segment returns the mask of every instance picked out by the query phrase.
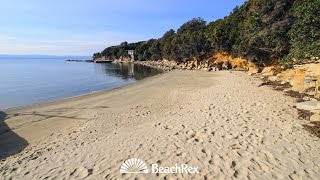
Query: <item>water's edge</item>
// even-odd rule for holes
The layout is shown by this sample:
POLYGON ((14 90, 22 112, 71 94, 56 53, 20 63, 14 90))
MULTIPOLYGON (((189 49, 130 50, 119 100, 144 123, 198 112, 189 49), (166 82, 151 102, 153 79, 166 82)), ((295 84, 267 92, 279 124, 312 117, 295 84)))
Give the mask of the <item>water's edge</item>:
POLYGON ((59 100, 67 98, 79 96, 116 88, 129 84, 131 84, 162 72, 157 69, 131 63, 117 63, 101 64, 82 62, 71 62, 63 60, 47 59, 0 59, 0 110, 7 110, 59 100))
POLYGON ((33 108, 38 106, 42 106, 51 105, 55 103, 62 103, 65 101, 70 101, 75 100, 79 98, 83 98, 100 95, 101 94, 107 93, 125 88, 127 88, 133 86, 138 85, 146 81, 148 81, 154 78, 156 78, 163 75, 164 73, 168 73, 164 71, 155 75, 149 76, 135 82, 130 83, 122 85, 118 87, 114 87, 112 88, 95 91, 79 95, 72 96, 63 98, 56 99, 38 103, 34 103, 26 105, 19 106, 15 107, 2 109, 1 111, 7 112, 12 111, 16 111, 29 108, 33 108))

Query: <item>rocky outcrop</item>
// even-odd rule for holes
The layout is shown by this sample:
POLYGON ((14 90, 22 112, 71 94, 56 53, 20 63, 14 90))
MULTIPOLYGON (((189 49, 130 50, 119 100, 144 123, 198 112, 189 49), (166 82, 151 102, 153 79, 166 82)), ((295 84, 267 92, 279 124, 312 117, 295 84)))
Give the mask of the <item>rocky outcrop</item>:
POLYGON ((116 63, 127 63, 132 62, 132 59, 129 57, 120 57, 119 59, 115 59, 111 62, 116 63))
POLYGON ((278 74, 282 71, 280 67, 274 66, 270 66, 263 68, 263 69, 261 73, 261 74, 265 76, 274 76, 278 74))
POLYGON ((96 58, 92 61, 95 62, 102 62, 100 63, 106 62, 121 63, 132 62, 132 61, 131 57, 127 56, 122 56, 118 59, 114 57, 113 57, 101 56, 103 57, 96 58))
POLYGON ((103 56, 103 57, 93 59, 93 62, 97 63, 95 62, 100 62, 107 61, 106 57, 103 56))
POLYGON ((319 95, 320 75, 320 63, 314 63, 312 64, 308 64, 296 66, 294 68, 285 70, 285 71, 278 73, 277 76, 280 81, 288 82, 292 85, 292 89, 301 93, 315 94, 316 87, 318 91, 318 95, 319 95), (313 81, 309 82, 308 79, 313 79, 318 81, 317 87, 315 81, 313 81))
POLYGON ((135 63, 153 67, 165 70, 179 69, 184 70, 204 70, 211 71, 226 70, 230 69, 242 71, 247 71, 252 74, 253 73, 257 73, 259 72, 259 68, 253 63, 248 60, 240 58, 234 58, 229 54, 225 52, 223 53, 217 53, 213 54, 209 59, 203 60, 197 57, 194 57, 184 62, 179 62, 172 60, 167 60, 165 59, 161 61, 136 61, 135 63))
POLYGON ((164 60, 162 61, 134 61, 135 64, 138 64, 151 67, 153 68, 160 69, 165 71, 169 71, 175 69, 177 69, 177 66, 180 64, 175 61, 164 60))
POLYGON ((231 69, 241 71, 247 71, 252 74, 253 73, 258 73, 259 71, 259 67, 250 61, 246 59, 240 58, 233 58, 230 54, 226 52, 221 52, 223 53, 218 53, 214 54, 212 60, 212 64, 217 67, 223 69, 231 69))

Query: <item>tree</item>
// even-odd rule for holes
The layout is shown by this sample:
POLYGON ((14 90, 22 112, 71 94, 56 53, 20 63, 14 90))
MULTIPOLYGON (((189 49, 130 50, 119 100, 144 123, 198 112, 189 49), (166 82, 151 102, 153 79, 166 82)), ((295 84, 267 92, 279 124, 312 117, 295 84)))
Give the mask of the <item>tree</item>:
POLYGON ((320 0, 301 0, 295 2, 294 5, 293 12, 295 20, 288 34, 290 39, 291 47, 290 53, 288 55, 285 60, 290 61, 293 59, 296 59, 296 62, 303 62, 308 60, 313 57, 319 57, 320 53, 320 13, 319 9, 320 5, 320 0))
POLYGON ((284 59, 285 64, 295 58, 297 62, 303 62, 313 57, 319 57, 320 51, 320 13, 319 9, 320 5, 320 0, 248 0, 240 7, 235 7, 229 16, 217 20, 208 24, 201 18, 195 18, 183 24, 176 32, 172 29, 168 31, 159 39, 151 39, 147 41, 135 43, 124 42, 117 46, 108 47, 99 54, 95 53, 93 58, 104 56, 112 58, 116 58, 125 53, 125 51, 130 49, 135 50, 138 60, 152 60, 167 59, 180 61, 184 61, 196 56, 200 57, 204 57, 212 52, 225 51, 231 52, 233 56, 239 56, 247 58, 259 64, 266 65, 269 60, 284 59))
POLYGON ((155 40, 151 42, 151 47, 150 45, 149 51, 151 54, 151 55, 150 59, 155 61, 156 60, 160 60, 162 59, 161 46, 160 42, 159 40, 155 40))
POLYGON ((171 29, 165 33, 160 40, 161 47, 162 53, 163 58, 167 59, 171 59, 172 58, 171 54, 173 46, 172 41, 173 39, 176 35, 175 31, 172 29, 171 29))
POLYGON ((205 40, 205 35, 206 21, 205 21, 201 18, 195 18, 183 24, 177 31, 177 37, 174 38, 175 42, 174 42, 177 47, 178 48, 174 50, 176 50, 178 54, 176 55, 178 60, 186 60, 195 56, 197 56, 204 52, 208 49, 207 45, 208 45, 206 38, 205 40))

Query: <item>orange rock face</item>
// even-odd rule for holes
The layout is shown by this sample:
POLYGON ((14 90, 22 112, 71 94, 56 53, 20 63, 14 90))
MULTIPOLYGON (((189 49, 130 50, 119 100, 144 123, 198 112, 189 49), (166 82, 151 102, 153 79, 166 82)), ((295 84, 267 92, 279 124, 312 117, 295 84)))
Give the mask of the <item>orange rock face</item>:
MULTIPOLYGON (((277 76, 280 81, 288 82, 293 86, 292 89, 296 91, 302 92, 306 92, 309 94, 315 94, 315 89, 318 88, 318 96, 320 96, 320 64, 312 63, 314 64, 308 64, 297 66, 293 69, 289 69, 283 72, 278 66, 270 64, 272 65, 265 67, 261 73, 266 76, 277 76), (305 79, 312 78, 317 79, 317 88, 315 82, 307 83, 305 79)), ((220 53, 215 53, 212 57, 209 63, 219 65, 223 67, 227 66, 228 67, 233 69, 240 70, 248 71, 250 74, 259 72, 259 67, 253 63, 245 59, 241 58, 232 58, 231 54, 227 52, 220 53)))
POLYGON ((265 67, 262 71, 261 73, 266 76, 273 76, 277 74, 277 71, 275 66, 268 66, 270 67, 265 67))
POLYGON ((229 53, 225 52, 221 52, 223 53, 216 53, 213 55, 212 62, 214 64, 222 64, 230 66, 230 68, 237 70, 242 70, 247 71, 251 73, 257 73, 259 70, 258 66, 246 59, 240 58, 232 58, 232 57, 229 53))
POLYGON ((306 64, 304 65, 296 66, 295 68, 287 70, 278 74, 279 79, 283 81, 288 82, 293 86, 292 89, 301 92, 309 92, 309 94, 314 94, 315 92, 315 82, 308 83, 304 81, 309 78, 313 78, 317 79, 318 85, 317 84, 318 92, 318 97, 320 93, 319 91, 320 79, 320 64, 306 64))

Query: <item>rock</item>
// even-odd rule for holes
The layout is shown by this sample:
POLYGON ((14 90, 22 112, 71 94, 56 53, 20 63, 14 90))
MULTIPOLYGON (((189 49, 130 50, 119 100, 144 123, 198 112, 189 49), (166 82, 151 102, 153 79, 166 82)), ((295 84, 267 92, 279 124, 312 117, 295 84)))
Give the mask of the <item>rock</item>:
POLYGON ((222 64, 222 69, 224 70, 228 70, 229 68, 229 64, 230 63, 226 62, 222 64))
POLYGON ((311 77, 317 78, 318 82, 318 87, 320 84, 320 64, 314 64, 310 63, 312 64, 306 64, 298 66, 294 66, 294 69, 288 69, 285 71, 281 72, 278 76, 280 80, 288 82, 292 85, 293 90, 301 92, 305 92, 307 89, 305 88, 309 88, 308 93, 313 95, 315 87, 314 88, 315 83, 307 83, 306 84, 305 79, 311 77))
POLYGON ((261 73, 265 75, 274 76, 276 76, 284 70, 284 67, 280 66, 269 66, 264 68, 263 68, 261 73))
POLYGON ((264 75, 269 75, 273 76, 276 75, 275 67, 273 66, 269 66, 271 67, 265 67, 262 71, 261 73, 264 75))
POLYGON ((249 61, 248 60, 248 65, 247 65, 249 69, 248 68, 248 72, 255 74, 259 73, 260 72, 260 68, 255 64, 249 61))
POLYGON ((218 71, 220 70, 216 67, 212 67, 213 71, 218 71))
POLYGON ((310 101, 310 97, 306 96, 304 96, 303 99, 303 101, 310 101))
POLYGON ((310 118, 310 121, 313 122, 320 122, 320 114, 319 113, 315 113, 317 114, 313 114, 310 118))
POLYGON ((278 79, 278 77, 276 76, 272 76, 268 77, 268 80, 271 81, 277 81, 278 79))
POLYGON ((320 110, 320 102, 316 101, 307 101, 305 102, 297 103, 296 106, 297 109, 312 111, 313 110, 320 110))
POLYGON ((232 59, 229 59, 229 64, 230 64, 232 69, 236 69, 242 71, 247 71, 249 70, 248 61, 248 60, 240 58, 236 58, 232 59))

